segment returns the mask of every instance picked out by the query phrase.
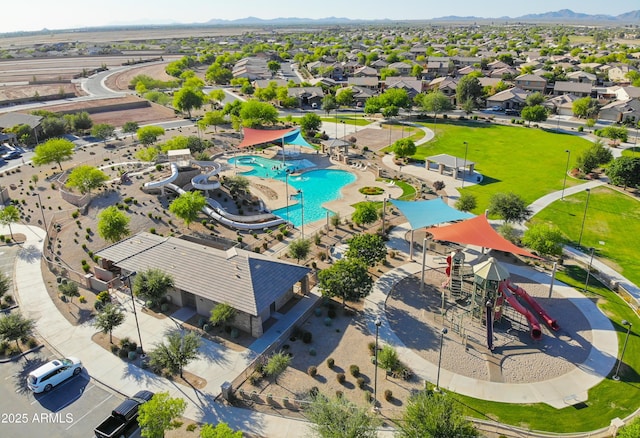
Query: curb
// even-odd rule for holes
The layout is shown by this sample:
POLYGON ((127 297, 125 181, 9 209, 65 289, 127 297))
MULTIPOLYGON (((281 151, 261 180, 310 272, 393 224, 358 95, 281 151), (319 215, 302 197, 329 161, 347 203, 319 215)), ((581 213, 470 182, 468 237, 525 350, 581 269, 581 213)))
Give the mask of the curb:
POLYGON ((16 360, 19 359, 29 353, 37 351, 43 348, 45 344, 40 344, 35 347, 28 350, 26 350, 17 355, 9 357, 10 358, 0 359, 0 363, 8 363, 16 360))

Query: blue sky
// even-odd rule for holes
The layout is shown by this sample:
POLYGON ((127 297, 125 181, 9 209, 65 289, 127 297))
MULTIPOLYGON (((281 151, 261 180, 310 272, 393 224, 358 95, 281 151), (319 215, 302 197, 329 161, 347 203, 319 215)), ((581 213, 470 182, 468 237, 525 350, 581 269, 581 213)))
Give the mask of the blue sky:
POLYGON ((214 19, 234 19, 252 16, 266 19, 281 17, 320 18, 333 16, 357 19, 427 19, 451 15, 487 17, 515 16, 567 9, 582 13, 615 15, 640 8, 634 0, 538 0, 534 1, 496 0, 479 1, 475 0, 442 1, 430 0, 405 0, 397 3, 380 0, 319 0, 314 1, 294 0, 240 0, 236 1, 204 0, 177 1, 173 0, 100 0, 96 1, 78 0, 27 0, 27 2, 13 1, 3 7, 3 19, 0 33, 23 30, 60 29, 121 24, 199 23, 214 19))

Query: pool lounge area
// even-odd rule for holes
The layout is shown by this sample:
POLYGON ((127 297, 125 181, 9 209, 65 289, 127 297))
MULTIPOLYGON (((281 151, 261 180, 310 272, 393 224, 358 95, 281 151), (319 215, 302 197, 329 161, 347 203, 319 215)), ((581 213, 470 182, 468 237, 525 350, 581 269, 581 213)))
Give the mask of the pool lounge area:
POLYGON ((287 183, 290 188, 289 193, 288 207, 280 208, 271 212, 290 222, 296 227, 302 225, 304 215, 304 225, 325 219, 330 211, 323 207, 323 204, 340 198, 342 188, 356 181, 356 175, 349 171, 336 169, 312 169, 316 166, 311 161, 304 159, 295 160, 287 159, 283 164, 283 161, 270 159, 259 156, 248 155, 230 158, 227 163, 235 166, 250 167, 251 170, 240 173, 245 176, 253 176, 266 179, 271 179, 287 183), (303 173, 297 174, 302 169, 303 173))

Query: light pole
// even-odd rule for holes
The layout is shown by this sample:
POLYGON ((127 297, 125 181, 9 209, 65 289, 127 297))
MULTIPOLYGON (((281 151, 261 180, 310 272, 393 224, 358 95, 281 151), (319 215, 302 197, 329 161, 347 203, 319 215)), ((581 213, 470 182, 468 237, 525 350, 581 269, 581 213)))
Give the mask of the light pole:
POLYGON ((562 201, 564 199, 564 195, 566 184, 567 177, 569 164, 570 162, 570 157, 571 153, 570 150, 565 150, 565 151, 568 155, 567 154, 567 159, 565 172, 563 186, 561 198, 562 201))
POLYGON ((40 194, 36 192, 35 194, 38 198, 39 202, 38 202, 42 217, 45 230, 46 232, 47 228, 47 224, 41 199, 40 194))
POLYGON ((345 120, 341 120, 341 122, 343 125, 343 139, 346 138, 346 122, 345 120))
POLYGON ((587 211, 589 202, 590 194, 590 189, 586 187, 585 191, 587 192, 587 196, 584 211, 583 217, 580 234, 579 236, 578 247, 580 247, 584 229, 587 211))
POLYGON ((619 381, 620 380, 619 373, 620 366, 623 360, 623 359, 626 349, 629 336, 632 325, 632 323, 626 320, 622 320, 621 323, 622 325, 627 326, 627 331, 624 344, 623 345, 623 349, 619 360, 617 366, 616 371, 613 377, 612 376, 613 380, 619 381))
POLYGON ((376 328, 375 349, 375 357, 374 386, 374 405, 373 407, 375 411, 377 408, 377 388, 378 366, 378 349, 379 329, 382 323, 380 319, 376 317, 375 324, 376 328))
POLYGON ((285 181, 286 209, 286 219, 288 223, 289 221, 289 205, 288 178, 289 174, 286 168, 285 169, 285 181))
POLYGON ((304 239, 304 201, 303 192, 300 188, 298 191, 299 196, 300 194, 301 206, 301 229, 302 239, 304 239))
POLYGON ((591 269, 594 255, 594 247, 591 247, 590 250, 590 261, 588 267, 585 284, 584 291, 586 293, 588 289, 588 285, 590 274, 591 269))
POLYGON ((439 392, 439 380, 440 376, 441 362, 443 346, 443 341, 444 337, 448 332, 447 328, 443 328, 441 331, 441 335, 440 346, 438 364, 437 374, 436 387, 436 392, 439 392))
POLYGON ((464 188, 465 177, 466 171, 467 159, 468 145, 468 141, 467 143, 466 141, 462 143, 465 145, 465 151, 463 168, 462 177, 462 183, 461 188, 464 188))
POLYGON ((131 276, 134 276, 138 273, 135 271, 131 271, 128 275, 120 277, 120 280, 124 282, 125 278, 127 281, 129 290, 131 295, 133 311, 137 329, 139 340, 140 354, 143 355, 144 353, 142 344, 140 328, 137 316, 136 308, 135 304, 135 300, 131 283, 131 276))

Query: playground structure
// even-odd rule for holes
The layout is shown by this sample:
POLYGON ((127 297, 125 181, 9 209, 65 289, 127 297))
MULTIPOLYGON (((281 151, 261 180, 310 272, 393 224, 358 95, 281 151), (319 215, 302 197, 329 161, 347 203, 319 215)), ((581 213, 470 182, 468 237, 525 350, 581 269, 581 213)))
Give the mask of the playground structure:
POLYGON ((169 176, 159 180, 148 182, 143 185, 143 190, 150 190, 159 189, 162 196, 165 195, 165 188, 181 195, 192 189, 204 191, 207 205, 201 210, 211 218, 224 225, 241 230, 260 230, 286 223, 285 220, 269 213, 245 216, 231 214, 224 209, 221 204, 210 197, 210 192, 222 187, 217 175, 223 170, 222 164, 215 161, 198 161, 190 159, 191 155, 189 149, 169 151, 170 167, 171 172, 169 176), (181 170, 186 169, 192 170, 195 165, 203 171, 192 177, 188 183, 182 187, 174 183, 179 179, 181 170))
MULTIPOLYGON (((453 327, 462 334, 465 316, 477 321, 486 327, 486 346, 493 351, 493 333, 494 323, 501 322, 503 318, 514 319, 508 315, 511 308, 526 319, 530 330, 531 338, 536 341, 542 339, 542 332, 538 318, 539 316, 551 330, 557 331, 560 327, 556 320, 549 315, 542 306, 521 287, 511 283, 509 271, 492 257, 472 266, 464 263, 465 258, 462 250, 458 249, 447 256, 447 267, 445 271, 447 279, 442 286, 448 289, 451 300, 456 303, 455 308, 448 316, 453 327)), ((443 307, 444 309, 445 296, 443 292, 443 307)))

